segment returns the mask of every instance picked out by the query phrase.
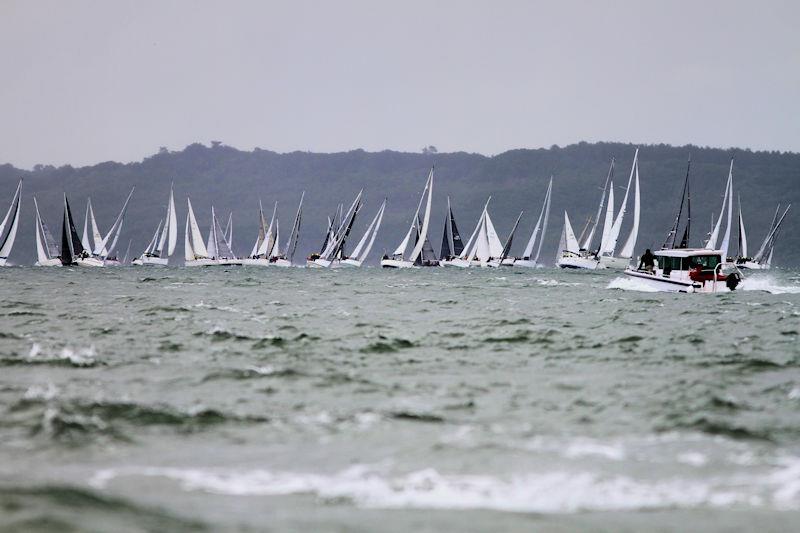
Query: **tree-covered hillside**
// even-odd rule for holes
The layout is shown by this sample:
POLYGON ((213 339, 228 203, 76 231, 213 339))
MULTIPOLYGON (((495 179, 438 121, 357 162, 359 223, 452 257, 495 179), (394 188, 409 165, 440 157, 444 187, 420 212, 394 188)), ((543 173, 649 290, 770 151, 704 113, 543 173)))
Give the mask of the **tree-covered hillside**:
MULTIPOLYGON (((384 196, 388 198, 387 211, 370 262, 374 264, 385 249, 391 251, 404 236, 430 166, 435 163, 434 212, 431 240, 438 253, 447 195, 451 200, 461 232, 468 237, 488 196, 492 196, 490 211, 503 240, 520 210, 526 211, 513 250, 519 255, 539 212, 548 177, 555 176, 551 222, 546 238, 544 258, 552 263, 563 223, 563 210, 567 210, 577 233, 595 210, 611 156, 616 157, 617 204, 620 200, 636 146, 622 143, 581 143, 561 148, 512 150, 492 157, 465 153, 436 153, 432 146, 419 153, 353 151, 327 154, 299 152, 280 154, 266 150, 242 151, 214 142, 211 147, 195 143, 176 153, 164 149, 140 162, 127 164, 108 162, 82 168, 39 166, 28 172, 7 164, 0 166, 0 208, 6 210, 18 178, 24 178, 22 220, 11 262, 28 265, 35 260, 33 196, 37 198, 43 216, 52 229, 60 231, 63 192, 67 191, 80 231, 86 199, 90 195, 101 230, 109 228, 131 186, 136 187, 121 238, 121 254, 131 238, 133 255, 142 252, 164 214, 170 183, 174 181, 180 229, 176 263, 182 262, 186 196, 190 195, 203 232, 208 226, 212 202, 221 216, 234 212, 234 250, 241 255, 248 254, 256 236, 258 199, 262 198, 266 212, 276 199, 285 239, 301 192, 306 191, 303 223, 296 262, 320 246, 327 218, 340 202, 348 205, 360 188, 364 188, 366 204, 354 232, 359 238, 384 196)), ((784 225, 775 254, 775 264, 789 266, 800 264, 800 154, 686 146, 648 145, 639 147, 643 213, 637 252, 661 244, 677 210, 688 155, 692 156, 693 245, 699 245, 711 226, 711 215, 719 212, 730 157, 734 156, 734 193, 740 195, 751 248, 756 248, 765 234, 777 203, 795 203, 784 225)), ((621 230, 624 238, 631 220, 621 230)))

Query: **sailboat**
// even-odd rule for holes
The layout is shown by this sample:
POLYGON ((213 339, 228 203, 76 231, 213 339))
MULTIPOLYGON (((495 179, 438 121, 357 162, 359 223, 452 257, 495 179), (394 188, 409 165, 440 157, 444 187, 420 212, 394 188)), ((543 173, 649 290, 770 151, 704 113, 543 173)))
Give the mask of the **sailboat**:
MULTIPOLYGON (((775 243, 782 223, 791 207, 790 203, 779 217, 780 205, 777 207, 771 223, 770 228, 757 253, 751 258, 746 256, 746 247, 742 250, 740 244, 740 257, 736 260, 737 267, 742 268, 756 270, 767 270, 771 268, 772 261, 775 243)), ((744 231, 744 227, 741 215, 741 203, 740 205, 740 236, 744 231)))
POLYGON ((612 158, 604 184, 599 204, 594 219, 589 219, 588 223, 584 230, 585 236, 581 236, 578 247, 578 251, 564 249, 565 242, 563 230, 559 250, 556 259, 556 265, 563 268, 584 269, 593 270, 606 268, 600 262, 598 255, 603 242, 607 239, 613 225, 614 181, 615 159, 612 158), (603 210, 606 206, 606 199, 611 207, 606 210, 600 243, 595 249, 592 244, 603 210))
POLYGON ((690 184, 689 180, 691 165, 691 158, 689 158, 681 197, 681 202, 673 225, 669 232, 661 248, 662 250, 671 249, 684 249, 689 247, 690 240, 691 220, 691 205, 690 184), (684 203, 686 207, 686 224, 680 240, 677 239, 684 208, 684 203))
POLYGON ((227 266, 242 265, 242 260, 235 257, 231 249, 231 247, 219 223, 214 206, 212 204, 211 209, 211 223, 206 244, 206 249, 210 258, 218 265, 227 266))
POLYGON ((263 205, 259 198, 259 231, 251 253, 249 257, 242 260, 242 265, 253 266, 269 266, 270 262, 269 259, 276 242, 274 232, 277 209, 277 202, 275 202, 269 226, 267 228, 263 212, 263 205))
POLYGON ((48 227, 44 222, 40 214, 36 198, 34 196, 35 216, 36 214, 35 223, 36 238, 37 260, 34 266, 61 266, 62 262, 60 258, 61 254, 53 236, 48 227))
POLYGON ((539 259, 547 228, 550 210, 552 189, 553 177, 551 176, 539 216, 527 243, 522 257, 515 260, 513 266, 532 268, 540 266, 539 259), (536 253, 532 258, 533 249, 538 238, 538 245, 536 253))
POLYGON ((430 266, 438 266, 438 262, 435 258, 428 236, 428 231, 430 220, 434 169, 432 166, 409 229, 403 240, 390 257, 385 255, 381 261, 382 268, 406 268, 430 266), (413 234, 416 242, 408 255, 406 255, 413 234), (424 200, 426 200, 424 215, 421 221, 419 216, 424 200), (426 253, 423 255, 423 248, 427 248, 426 253))
POLYGON ((207 266, 216 264, 216 260, 211 258, 204 242, 198 225, 195 217, 190 199, 187 198, 188 209, 185 228, 185 252, 184 256, 185 266, 207 266))
POLYGON ((137 265, 147 265, 166 266, 170 255, 174 252, 177 240, 177 220, 175 208, 173 187, 171 186, 165 219, 163 230, 161 227, 163 220, 159 222, 157 229, 147 247, 141 256, 133 260, 132 264, 137 265))
MULTIPOLYGON (((121 264, 116 255, 113 255, 116 248, 127 208, 135 188, 133 187, 125 201, 121 210, 105 237, 96 245, 93 257, 100 258, 103 262, 104 266, 118 266, 121 264), (109 243, 109 238, 112 241, 109 243)), ((96 226, 96 223, 92 223, 96 226)))
MULTIPOLYGON (((486 265, 494 268, 504 266, 513 266, 517 258, 510 256, 510 250, 513 244, 513 238, 518 227, 522 216, 524 212, 521 211, 517 218, 507 239, 504 245, 500 256, 491 258, 486 265)), ((487 215, 486 222, 488 226, 488 217, 487 215)))
POLYGON ((8 258, 11 252, 17 233, 19 223, 22 181, 20 180, 17 187, 10 206, 0 226, 0 266, 6 266, 8 258))
POLYGON ((101 259, 91 256, 90 252, 83 247, 81 240, 78 236, 66 194, 64 194, 64 213, 62 223, 60 259, 63 266, 72 266, 103 267, 103 262, 101 259))
POLYGON ((442 243, 440 250, 440 257, 439 262, 440 266, 448 266, 449 263, 460 256, 464 249, 464 245, 456 224, 450 201, 449 195, 447 198, 447 211, 444 224, 442 243))
POLYGON ((360 267, 366 259, 370 252, 381 224, 387 201, 385 198, 379 209, 351 254, 347 257, 341 260, 341 267, 360 267))
MULTIPOLYGON (((601 264, 607 268, 626 269, 634 253, 639 228, 641 200, 640 195, 640 185, 638 163, 638 147, 635 152, 630 174, 621 206, 607 234, 605 228, 598 255, 601 264), (634 218, 631 230, 621 250, 617 254, 617 244, 627 207, 628 198, 632 181, 634 181, 634 218)), ((612 187, 607 208, 607 221, 609 212, 613 215, 613 185, 612 187)))
POLYGON ((303 192, 300 199, 289 237, 287 241, 285 250, 282 253, 279 248, 279 225, 277 220, 275 221, 276 225, 275 242, 274 246, 269 256, 269 266, 288 267, 293 266, 293 257, 296 250, 299 237, 299 233, 302 217, 302 208, 305 192, 303 192))
POLYGON ((587 269, 592 270, 606 268, 593 256, 589 257, 582 253, 577 237, 576 237, 567 212, 564 210, 564 224, 559 247, 560 253, 556 263, 559 268, 580 269, 587 269))
POLYGON ((326 245, 317 258, 312 256, 307 259, 307 266, 314 268, 338 268, 341 264, 342 260, 347 257, 345 250, 346 241, 350 234, 356 218, 362 206, 362 200, 363 190, 359 192, 345 215, 337 218, 341 220, 338 226, 332 227, 326 240, 326 245))
POLYGON ((728 261, 728 256, 732 223, 733 199, 733 185, 732 180, 733 158, 731 158, 728 177, 727 179, 723 201, 719 216, 711 232, 704 248, 707 250, 720 250, 723 263, 728 261), (727 220, 726 229, 719 248, 717 248, 719 234, 723 217, 727 211, 727 220))

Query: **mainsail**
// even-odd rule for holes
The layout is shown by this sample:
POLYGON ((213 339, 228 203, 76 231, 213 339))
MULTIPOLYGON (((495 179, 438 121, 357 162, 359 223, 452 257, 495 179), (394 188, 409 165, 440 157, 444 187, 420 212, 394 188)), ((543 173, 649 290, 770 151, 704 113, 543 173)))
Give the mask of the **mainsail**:
MULTIPOLYGON (((732 175, 733 157, 730 162, 729 174, 727 180, 722 205, 719 216, 706 244, 705 249, 712 250, 717 249, 717 243, 723 217, 727 203, 731 194, 732 184, 732 175)), ((728 223, 730 227, 730 219, 728 223)))
POLYGON ((4 264, 10 254, 14 243, 19 223, 21 194, 22 180, 20 180, 10 207, 0 226, 0 259, 4 264), (11 225, 5 230, 10 219, 11 225))
POLYGON ((578 243, 568 216, 567 212, 565 210, 564 215, 565 219, 564 224, 564 231, 563 235, 564 241, 564 250, 574 253, 579 253, 580 249, 578 243))
POLYGON ((186 198, 188 207, 185 237, 185 259, 190 260, 203 259, 209 257, 208 251, 204 243, 195 217, 190 199, 186 198))
POLYGON ((748 257, 748 251, 747 240, 743 218, 741 201, 741 197, 739 195, 738 198, 739 207, 738 214, 738 227, 739 231, 738 238, 738 246, 737 257, 744 258, 748 257))
POLYGON ((290 263, 292 262, 299 238, 299 233, 302 217, 302 208, 305 192, 304 190, 301 194, 301 198, 299 202, 297 211, 286 247, 286 257, 290 263))
POLYGON ((77 233, 67 198, 66 194, 64 194, 64 214, 62 224, 62 229, 61 260, 63 265, 71 265, 75 263, 77 259, 84 251, 81 241, 77 233))
POLYGON ((432 167, 419 201, 418 206, 413 216, 411 224, 408 231, 403 240, 391 256, 395 259, 407 260, 412 263, 416 263, 421 253, 427 239, 428 226, 430 221, 430 216, 432 193, 434 168, 432 167), (413 233, 416 238, 416 243, 410 255, 406 258, 405 253, 413 233), (427 194, 427 200, 424 217, 420 227, 418 217, 427 194))
MULTIPOLYGON (((530 260, 537 237, 539 240, 539 244, 534 262, 538 261, 539 254, 540 254, 547 226, 549 215, 553 178, 551 176, 539 216, 524 251, 523 256, 523 260, 530 260), (539 237, 540 229, 542 235, 539 237)), ((591 243, 591 238, 587 240, 591 243)), ((602 208, 602 200, 601 202, 601 210, 602 208)), ((595 231, 592 228, 592 233, 595 231)))
POLYGON ((116 248, 125 214, 129 203, 135 188, 132 188, 122 208, 115 221, 104 238, 102 238, 96 249, 103 251, 99 255, 103 260, 110 255, 116 248), (113 234, 113 238, 109 246, 107 243, 113 234))
POLYGON ((679 209, 677 213, 675 221, 664 242, 661 249, 687 248, 690 237, 691 213, 689 180, 691 164, 691 157, 689 157, 687 167, 679 209), (686 203, 687 216, 686 225, 683 235, 680 241, 676 246, 681 217, 683 213, 684 203, 686 203))
POLYGON ((61 255, 60 254, 58 247, 49 229, 42 219, 39 211, 37 199, 33 197, 36 217, 36 235, 37 257, 39 263, 44 265, 46 261, 57 258, 61 255))
POLYGON ((635 188, 634 197, 634 216, 633 225, 630 233, 619 255, 619 257, 630 259, 633 255, 638 235, 640 220, 640 209, 641 205, 639 172, 638 167, 638 160, 635 164, 635 180, 634 184, 635 188))
POLYGON ((351 258, 357 261, 362 262, 366 259, 375 241, 378 230, 380 227, 387 200, 385 198, 378 211, 373 219, 351 255, 351 258))
POLYGON ((500 265, 508 257, 513 242, 513 238, 518 226, 524 211, 521 211, 507 239, 502 251, 501 255, 499 259, 500 265))
MULTIPOLYGON (((618 240, 627 207, 627 202, 631 186, 637 166, 638 160, 638 149, 637 147, 634 157, 629 178, 624 196, 618 212, 608 235, 602 247, 601 254, 608 256, 614 256, 615 254, 618 240)), ((612 209, 611 194, 610 192, 609 205, 612 209)))
MULTIPOLYGON (((609 170, 605 182, 596 214, 592 222, 591 229, 583 242, 580 244, 582 249, 588 250, 591 249, 591 245, 603 210, 609 183, 613 183, 613 179, 615 164, 615 160, 612 158, 609 170)), ((552 181, 552 175, 551 177, 551 183, 552 181)), ((610 222, 609 224, 609 230, 610 228, 610 222)))

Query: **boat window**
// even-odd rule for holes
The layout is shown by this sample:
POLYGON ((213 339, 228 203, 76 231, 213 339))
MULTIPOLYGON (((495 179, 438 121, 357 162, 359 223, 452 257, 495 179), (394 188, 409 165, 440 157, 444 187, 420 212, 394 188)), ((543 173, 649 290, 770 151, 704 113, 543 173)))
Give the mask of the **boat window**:
POLYGON ((698 265, 704 270, 714 270, 720 262, 720 256, 716 255, 709 255, 705 256, 693 256, 688 258, 689 262, 689 267, 692 268, 698 265))

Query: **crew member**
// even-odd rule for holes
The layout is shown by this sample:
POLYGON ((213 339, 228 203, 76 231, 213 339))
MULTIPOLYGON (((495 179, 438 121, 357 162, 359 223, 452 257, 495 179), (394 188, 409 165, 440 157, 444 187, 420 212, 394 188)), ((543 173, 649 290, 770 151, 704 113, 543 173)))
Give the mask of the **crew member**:
POLYGON ((645 253, 641 256, 639 264, 637 269, 646 271, 652 273, 654 270, 655 263, 655 259, 650 249, 646 249, 645 253))

